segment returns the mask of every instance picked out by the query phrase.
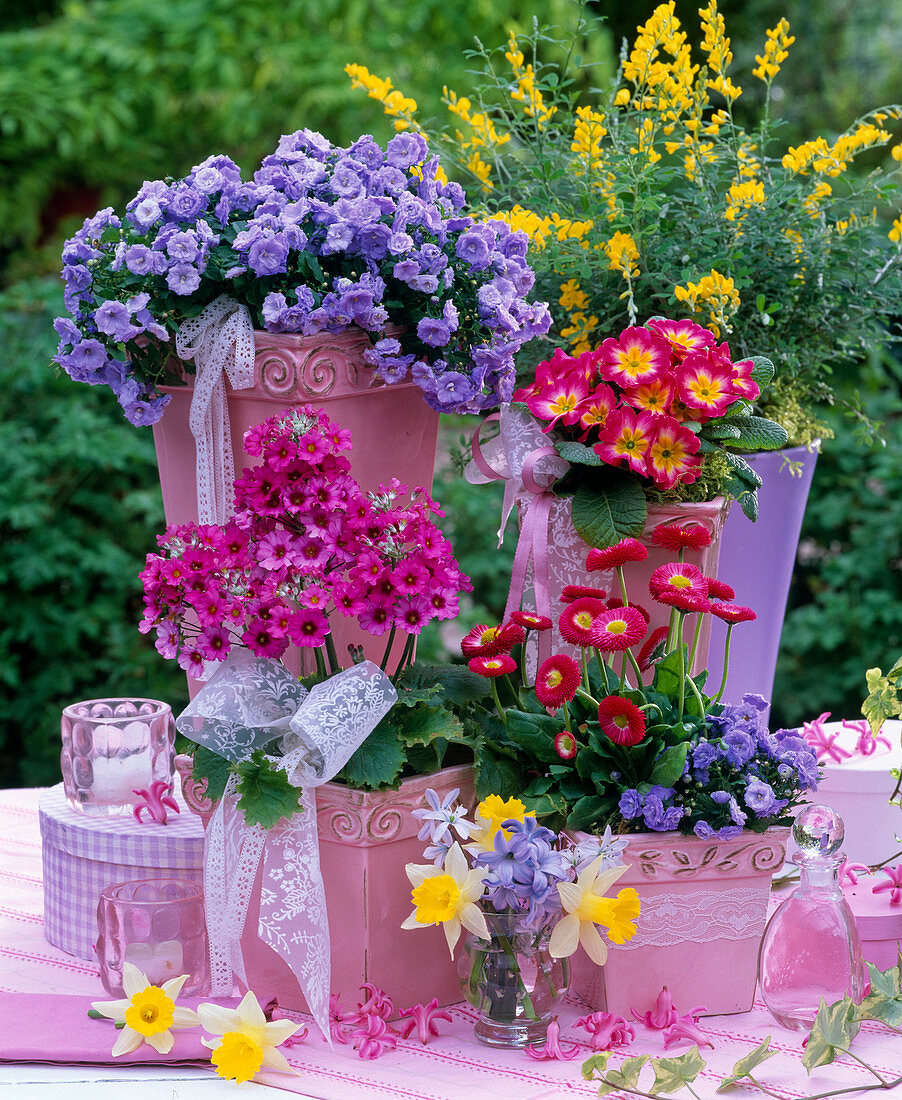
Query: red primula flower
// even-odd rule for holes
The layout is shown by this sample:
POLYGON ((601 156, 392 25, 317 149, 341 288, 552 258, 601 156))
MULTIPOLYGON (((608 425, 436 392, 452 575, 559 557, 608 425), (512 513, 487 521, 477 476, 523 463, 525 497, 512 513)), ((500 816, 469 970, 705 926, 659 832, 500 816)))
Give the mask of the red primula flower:
POLYGON ((604 340, 600 349, 599 372, 604 381, 612 381, 623 387, 640 384, 652 380, 670 369, 672 358, 670 344, 644 327, 629 327, 620 334, 619 339, 611 338, 604 340))
POLYGON ((757 617, 756 613, 750 608, 734 604, 716 602, 711 604, 710 608, 711 612, 719 618, 728 623, 735 623, 755 620, 757 617))
POLYGON ((569 603, 578 598, 583 597, 590 597, 598 599, 605 599, 606 595, 605 590, 587 586, 575 585, 566 585, 561 592, 560 602, 569 603))
POLYGON ((646 728, 645 715, 636 704, 622 697, 614 695, 605 698, 599 706, 598 719, 602 730, 615 744, 631 746, 638 744, 645 738, 646 728))
POLYGON ((630 470, 642 476, 647 474, 647 454, 655 438, 659 417, 644 411, 638 411, 622 406, 610 414, 593 449, 603 462, 618 466, 625 460, 630 470))
POLYGON ((694 523, 684 526, 677 523, 671 522, 658 525, 652 533, 652 540, 668 550, 675 553, 685 548, 696 552, 711 545, 711 535, 699 524, 694 523))
POLYGON ((680 483, 691 484, 698 478, 703 458, 699 455, 700 441, 694 433, 669 417, 659 417, 660 426, 647 451, 647 475, 654 480, 656 487, 660 489, 669 489, 680 483))
POLYGON ((464 655, 469 657, 480 656, 489 656, 508 651, 515 645, 523 641, 524 635, 522 628, 514 622, 510 622, 501 626, 494 626, 490 627, 485 625, 476 626, 467 634, 461 642, 461 649, 464 655))
POLYGON ((493 656, 479 656, 471 658, 468 662, 468 666, 471 671, 487 678, 493 678, 516 671, 516 663, 506 652, 493 656))
POLYGON ((709 599, 731 601, 735 599, 735 591, 730 585, 716 578, 704 577, 708 586, 708 595, 709 599))
POLYGON ((571 603, 562 611, 558 621, 559 630, 563 638, 572 644, 580 646, 588 646, 592 644, 590 637, 591 630, 597 618, 607 610, 606 606, 602 600, 590 597, 581 597, 571 603))
POLYGON ((602 549, 594 548, 589 551, 586 561, 587 571, 596 571, 613 569, 632 561, 641 561, 646 559, 648 555, 648 549, 635 538, 624 538, 612 546, 602 549))
POLYGON ((570 760, 576 757, 579 748, 578 743, 572 733, 566 730, 563 730, 554 737, 554 748, 560 758, 566 760, 570 760))
POLYGON ((669 632, 669 625, 663 625, 654 630, 645 642, 639 652, 636 659, 640 670, 644 672, 651 666, 651 658, 657 648, 666 638, 669 632))
POLYGON ((687 592, 707 598, 708 594, 708 586, 702 573, 695 565, 685 562, 668 562, 656 568, 651 575, 649 582, 649 589, 654 598, 658 598, 670 591, 687 592))
POLYGON ((656 415, 663 415, 667 413, 675 392, 673 384, 670 379, 662 377, 624 391, 623 400, 632 407, 656 415))
POLYGON ((546 707, 555 710, 573 699, 581 682, 581 674, 579 664, 567 655, 559 654, 547 658, 538 669, 535 685, 536 698, 546 707))
POLYGON ((604 652, 621 651, 631 647, 643 638, 647 630, 647 620, 638 609, 628 606, 619 608, 607 609, 598 617, 590 632, 591 644, 604 652))
POLYGON ((656 318, 648 322, 649 329, 670 343, 673 354, 678 360, 682 360, 689 353, 703 350, 714 345, 716 339, 710 331, 689 320, 674 320, 662 318, 656 318))
POLYGON ((524 628, 540 631, 551 629, 553 625, 552 620, 546 616, 536 614, 519 610, 511 612, 511 620, 515 623, 524 628))

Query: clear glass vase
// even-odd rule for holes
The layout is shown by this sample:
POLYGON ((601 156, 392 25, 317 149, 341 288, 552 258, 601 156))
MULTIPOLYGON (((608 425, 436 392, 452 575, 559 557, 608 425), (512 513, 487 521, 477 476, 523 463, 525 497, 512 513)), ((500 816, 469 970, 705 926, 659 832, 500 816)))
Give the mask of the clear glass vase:
POLYGON ((547 924, 539 929, 524 927, 522 915, 490 912, 484 914, 492 938, 488 942, 471 933, 467 935, 459 963, 459 978, 464 997, 480 1013, 474 1031, 478 1040, 490 1046, 519 1048, 544 1040, 548 1025, 556 1014, 560 999, 569 986, 570 976, 569 960, 552 957, 547 949, 552 925, 547 924))

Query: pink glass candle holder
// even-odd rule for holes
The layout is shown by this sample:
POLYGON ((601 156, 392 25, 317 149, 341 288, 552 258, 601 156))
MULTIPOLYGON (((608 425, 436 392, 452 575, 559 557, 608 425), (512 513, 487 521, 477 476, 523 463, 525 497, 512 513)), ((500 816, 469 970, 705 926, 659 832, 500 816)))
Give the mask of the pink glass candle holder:
POLYGON ((108 887, 102 891, 97 911, 98 935, 96 950, 102 984, 113 997, 123 996, 123 964, 130 962, 146 975, 151 984, 158 985, 182 974, 189 975, 181 993, 189 996, 206 994, 209 988, 209 966, 203 890, 200 883, 176 879, 132 881, 108 887))
POLYGON ((173 773, 175 727, 169 704, 149 699, 114 698, 83 701, 66 706, 62 711, 61 730, 62 742, 61 767, 67 800, 74 809, 93 815, 118 814, 133 806, 137 799, 135 789, 147 788, 156 780, 172 783, 173 773))

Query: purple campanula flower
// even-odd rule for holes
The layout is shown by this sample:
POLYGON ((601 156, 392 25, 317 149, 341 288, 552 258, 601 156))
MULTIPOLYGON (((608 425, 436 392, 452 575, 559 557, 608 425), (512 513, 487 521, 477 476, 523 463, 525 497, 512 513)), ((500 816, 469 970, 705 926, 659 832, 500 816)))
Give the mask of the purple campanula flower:
POLYGON ((780 810, 786 805, 785 800, 778 800, 771 786, 762 780, 755 778, 749 782, 744 794, 744 800, 747 807, 758 817, 768 817, 780 810))
POLYGON ((715 831, 708 822, 702 820, 698 820, 693 827, 693 831, 695 835, 703 839, 709 839, 715 835, 715 831))
POLYGON ((356 248, 369 260, 380 260, 388 253, 392 233, 388 226, 381 223, 376 223, 365 228, 356 234, 355 239, 356 248))
POLYGON ((328 228, 325 240, 322 249, 323 253, 328 255, 335 252, 346 251, 354 240, 354 230, 350 224, 342 222, 332 224, 328 228))
POLYGON ((183 181, 173 186, 169 194, 166 213, 171 218, 192 224, 200 214, 206 209, 208 197, 200 191, 183 181))
POLYGON ((224 182, 224 177, 218 169, 208 165, 194 170, 192 178, 192 183, 195 188, 206 195, 211 195, 221 190, 224 182))
POLYGON ((476 391, 472 382, 464 375, 456 371, 447 371, 436 380, 436 399, 444 406, 466 402, 472 398, 476 391))
POLYGON ((733 767, 741 768, 751 760, 755 753, 756 747, 756 740, 742 729, 735 729, 725 734, 722 740, 725 747, 725 758, 733 767))
POLYGON ((421 164, 428 154, 428 147, 424 138, 419 134, 407 131, 399 133, 389 141, 386 150, 386 159, 388 164, 398 169, 406 170, 416 164, 421 164))
POLYGON ((135 244, 128 248, 125 255, 125 265, 130 272, 139 276, 154 273, 155 269, 155 254, 153 250, 142 244, 135 244))
POLYGON ((727 805, 731 818, 737 826, 743 826, 747 819, 747 815, 741 810, 735 797, 729 791, 716 791, 711 793, 711 797, 714 802, 723 805, 727 805))
POLYGON ((191 264, 182 263, 174 265, 167 274, 167 284, 174 293, 182 295, 192 294, 200 284, 200 272, 191 264))
POLYGON ((628 789, 621 794, 618 806, 619 811, 622 817, 626 820, 631 820, 641 814, 642 810, 642 799, 637 790, 633 789, 628 789))
POLYGON ((166 244, 166 251, 175 262, 194 263, 198 257, 199 251, 197 236, 193 230, 186 230, 172 234, 166 244))
POLYGON ((282 237, 257 238, 248 251, 248 266, 258 275, 271 275, 286 271, 288 248, 282 237))
POLYGON ((455 246, 457 255, 475 270, 482 270, 488 266, 491 253, 489 241, 483 227, 475 226, 458 238, 455 246))
MULTIPOLYGON (((436 276, 431 274, 419 274, 409 280, 409 284, 413 289, 426 294, 434 294, 438 287, 438 280, 436 276)), ((398 270, 396 265, 395 271, 398 270)))
POLYGON ((123 303, 116 301, 106 301, 94 311, 94 320, 98 330, 102 333, 110 336, 119 341, 127 341, 138 333, 131 321, 131 316, 129 310, 123 303))
POLYGON ((451 336, 451 331, 447 323, 442 319, 427 317, 422 317, 417 324, 417 336, 422 342, 431 347, 443 347, 448 344, 451 336))

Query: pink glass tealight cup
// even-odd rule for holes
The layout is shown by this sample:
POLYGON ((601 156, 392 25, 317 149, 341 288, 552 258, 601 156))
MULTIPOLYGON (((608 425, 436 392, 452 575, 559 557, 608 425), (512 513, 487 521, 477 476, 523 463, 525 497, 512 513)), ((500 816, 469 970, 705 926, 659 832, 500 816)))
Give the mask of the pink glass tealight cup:
POLYGON ((130 962, 147 976, 150 983, 157 986, 182 974, 189 975, 181 994, 191 996, 206 994, 209 988, 209 971, 203 888, 199 882, 175 879, 131 881, 108 887, 102 891, 97 911, 98 935, 96 950, 101 980, 107 992, 116 997, 123 996, 123 963, 130 962))
POLYGON ((137 802, 136 789, 147 789, 154 780, 172 783, 173 773, 175 728, 171 709, 167 703, 143 698, 114 698, 89 700, 71 704, 63 709, 61 723, 61 767, 66 798, 73 808, 90 815, 119 814, 131 808, 137 802))

